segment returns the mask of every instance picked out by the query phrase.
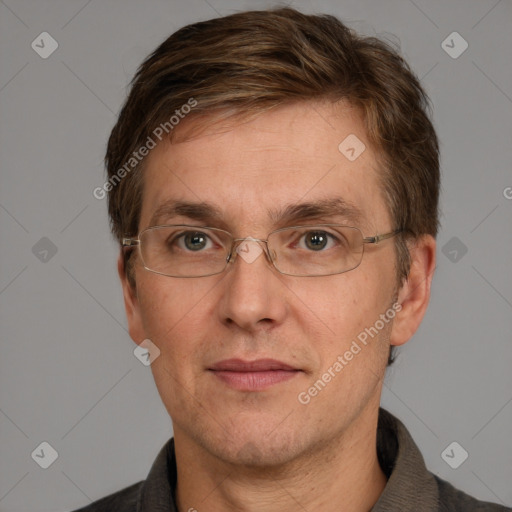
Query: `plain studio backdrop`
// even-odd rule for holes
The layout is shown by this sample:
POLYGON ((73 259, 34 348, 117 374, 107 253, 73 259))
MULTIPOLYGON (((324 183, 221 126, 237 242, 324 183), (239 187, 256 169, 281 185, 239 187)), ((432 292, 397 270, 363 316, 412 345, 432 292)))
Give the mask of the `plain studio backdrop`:
MULTIPOLYGON (((1 328, 0 389, 0 511, 5 512, 68 511, 145 478, 155 456, 172 433, 172 425, 154 385, 151 373, 134 355, 135 344, 129 339, 116 267, 117 248, 109 233, 105 199, 95 199, 92 191, 104 183, 103 159, 106 141, 127 92, 128 83, 141 60, 172 32, 189 23, 248 9, 261 9, 276 5, 268 1, 202 0, 127 0, 1 0, 0 5, 0 140, 1 148, 0 229, 0 324, 1 328)), ((296 0, 289 5, 307 13, 332 13, 360 32, 399 41, 403 54, 422 81, 434 105, 434 122, 441 142, 442 160, 441 230, 438 239, 438 263, 430 306, 422 326, 388 371, 382 404, 406 423, 432 472, 481 499, 512 505, 512 447, 510 436, 512 421, 512 229, 512 66, 512 4, 509 0, 449 1, 296 0), (447 463, 462 459, 469 455, 455 470, 447 463)))

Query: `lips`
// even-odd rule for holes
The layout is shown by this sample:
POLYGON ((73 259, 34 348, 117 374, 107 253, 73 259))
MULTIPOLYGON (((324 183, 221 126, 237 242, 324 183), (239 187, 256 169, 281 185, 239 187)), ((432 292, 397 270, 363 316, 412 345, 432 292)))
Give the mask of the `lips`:
POLYGON ((239 359, 230 359, 216 363, 208 369, 225 384, 232 388, 242 391, 260 391, 293 378, 302 371, 283 362, 272 359, 261 359, 253 361, 246 361, 239 359))
POLYGON ((261 359, 253 361, 244 361, 240 359, 228 359, 214 364, 210 369, 214 371, 250 372, 259 372, 283 370, 288 371, 295 371, 296 369, 280 361, 272 359, 261 359))

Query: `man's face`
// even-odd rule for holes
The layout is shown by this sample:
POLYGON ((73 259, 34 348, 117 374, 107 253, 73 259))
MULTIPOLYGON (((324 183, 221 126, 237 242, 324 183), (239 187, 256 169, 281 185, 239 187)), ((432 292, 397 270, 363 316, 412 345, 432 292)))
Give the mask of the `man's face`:
MULTIPOLYGON (((396 290, 393 240, 366 246, 361 266, 343 274, 319 277, 293 277, 277 273, 263 254, 250 264, 239 255, 223 274, 197 278, 172 278, 149 272, 137 261, 135 268, 136 290, 131 298, 125 281, 131 337, 138 343, 148 337, 162 352, 152 365, 156 385, 173 422, 176 435, 229 462, 283 463, 338 437, 369 409, 377 409, 387 359, 392 322, 388 323, 364 345, 358 341, 360 350, 341 367, 337 364, 361 333, 374 325, 392 305, 396 290), (234 359, 245 362, 273 359, 295 369, 279 376, 274 384, 264 385, 247 374, 233 377, 231 372, 217 370, 225 361, 234 359), (319 392, 308 392, 320 378, 319 392), (249 382, 261 384, 250 389, 249 382), (327 371, 332 378, 322 377, 327 371)), ((221 128, 216 124, 187 141, 159 146, 149 155, 144 177, 144 189, 140 231, 156 223, 221 227, 237 237, 265 238, 274 229, 300 224, 336 223, 359 226, 365 237, 394 230, 379 187, 377 162, 365 135, 363 123, 356 110, 341 105, 300 103, 260 115, 254 120, 221 128), (338 198, 360 209, 359 220, 336 214, 300 220, 272 219, 267 212, 283 210, 288 206, 338 198), (174 201, 211 204, 222 213, 222 219, 195 219, 183 215, 153 217, 163 203, 174 201), (361 155, 352 162, 337 147, 352 133, 367 146, 361 155)))

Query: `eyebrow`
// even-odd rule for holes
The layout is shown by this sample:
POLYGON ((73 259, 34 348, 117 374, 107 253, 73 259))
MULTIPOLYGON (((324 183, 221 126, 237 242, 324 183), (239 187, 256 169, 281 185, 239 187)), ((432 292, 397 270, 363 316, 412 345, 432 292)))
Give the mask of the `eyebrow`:
POLYGON ((323 199, 314 201, 288 205, 281 209, 274 209, 268 210, 268 214, 274 223, 278 223, 283 221, 290 222, 294 222, 306 220, 316 220, 329 217, 343 217, 343 219, 357 223, 361 221, 363 217, 362 211, 353 204, 340 197, 333 197, 335 198, 323 199))
MULTIPOLYGON (((355 223, 360 223, 364 218, 362 211, 353 204, 340 197, 331 198, 299 203, 290 204, 278 209, 272 208, 267 210, 268 216, 275 225, 283 223, 294 223, 309 220, 316 220, 335 217, 341 217, 345 220, 355 223)), ((181 216, 193 220, 226 226, 222 212, 216 205, 204 202, 194 202, 178 200, 169 200, 159 205, 151 217, 150 226, 160 225, 176 217, 181 216)))

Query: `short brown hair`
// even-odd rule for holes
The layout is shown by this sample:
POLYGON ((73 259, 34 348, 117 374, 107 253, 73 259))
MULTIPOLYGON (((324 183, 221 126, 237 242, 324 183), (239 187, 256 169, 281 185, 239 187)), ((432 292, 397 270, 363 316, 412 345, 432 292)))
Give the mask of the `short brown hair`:
POLYGON ((281 105, 308 100, 345 100, 362 111, 368 138, 381 162, 381 184, 385 199, 396 228, 404 229, 396 239, 397 275, 399 284, 407 277, 410 267, 410 257, 406 242, 425 234, 436 235, 438 228, 439 152, 437 137, 429 116, 429 101, 417 78, 395 48, 380 39, 360 36, 331 15, 306 15, 288 7, 271 10, 243 12, 186 26, 170 36, 142 63, 133 79, 130 92, 110 136, 105 160, 110 183, 108 200, 112 231, 117 240, 138 234, 141 206, 143 161, 117 182, 112 181, 137 149, 143 146, 158 126, 169 121, 170 116, 193 98, 197 103, 189 117, 225 112, 241 115, 258 113, 281 105))

